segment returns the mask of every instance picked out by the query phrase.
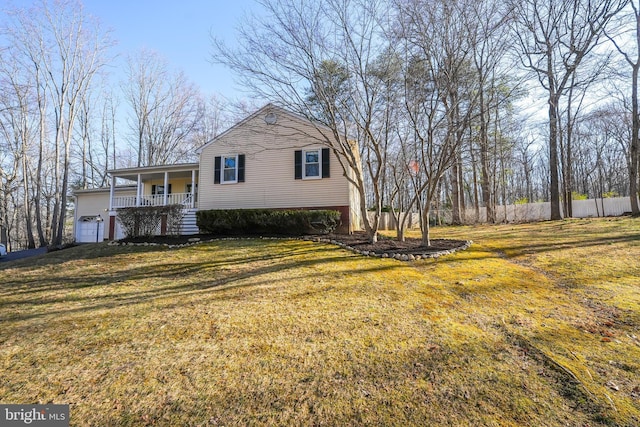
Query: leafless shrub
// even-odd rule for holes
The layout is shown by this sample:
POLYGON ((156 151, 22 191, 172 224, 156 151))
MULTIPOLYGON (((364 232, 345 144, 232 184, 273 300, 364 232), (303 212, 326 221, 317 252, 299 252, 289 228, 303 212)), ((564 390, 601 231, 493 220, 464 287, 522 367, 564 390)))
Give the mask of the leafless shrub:
POLYGON ((126 237, 150 236, 159 234, 162 217, 166 215, 167 233, 176 235, 179 234, 181 221, 182 220, 181 205, 169 205, 167 206, 150 206, 125 208, 118 210, 118 218, 126 237))

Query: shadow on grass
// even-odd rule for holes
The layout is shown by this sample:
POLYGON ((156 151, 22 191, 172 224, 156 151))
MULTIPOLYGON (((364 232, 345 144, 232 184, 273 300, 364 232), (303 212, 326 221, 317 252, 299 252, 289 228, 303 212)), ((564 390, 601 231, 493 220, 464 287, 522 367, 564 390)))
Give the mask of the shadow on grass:
POLYGON ((511 259, 524 255, 528 255, 570 249, 603 246, 603 256, 607 255, 605 252, 607 246, 613 244, 640 242, 640 234, 632 234, 627 236, 615 237, 606 237, 583 240, 578 240, 571 242, 545 242, 539 240, 530 244, 524 244, 510 245, 506 243, 504 245, 486 244, 481 241, 475 241, 471 248, 465 251, 459 252, 452 256, 441 257, 432 261, 434 265, 441 263, 457 263, 463 261, 467 261, 498 258, 503 259, 511 259))
POLYGON ((556 243, 550 242, 541 242, 539 241, 531 244, 508 246, 509 249, 516 253, 507 257, 517 256, 523 254, 550 252, 551 251, 576 248, 580 248, 598 246, 622 243, 640 242, 640 234, 630 234, 630 235, 618 237, 604 237, 585 240, 581 238, 571 242, 556 243))
MULTIPOLYGON (((183 296, 188 294, 246 287, 255 288, 273 283, 268 277, 257 279, 263 276, 288 270, 352 260, 354 256, 344 254, 341 249, 332 247, 321 249, 313 244, 305 248, 279 249, 278 253, 265 253, 248 261, 239 259, 210 260, 190 263, 172 263, 123 269, 114 274, 74 275, 52 278, 44 278, 36 286, 20 289, 12 288, 11 283, 0 286, 0 297, 4 297, 0 303, 0 307, 6 312, 7 308, 18 305, 36 307, 37 313, 20 313, 0 317, 0 322, 29 320, 34 318, 63 316, 69 314, 134 305, 160 298, 183 296), (211 279, 192 281, 183 284, 154 286, 149 289, 110 293, 110 285, 119 285, 127 281, 158 279, 164 281, 192 276, 201 276, 211 273, 211 279), (64 295, 52 297, 41 296, 25 297, 30 294, 71 291, 85 288, 97 288, 103 291, 101 295, 91 294, 79 297, 64 295), (47 309, 37 307, 52 304, 66 303, 83 304, 79 307, 64 309, 47 309), (263 266, 241 268, 248 263, 260 262, 263 266), (238 267, 238 271, 221 270, 220 266, 229 267, 238 267), (307 259, 289 259, 306 254, 307 259)), ((384 265, 374 264, 361 272, 381 271, 397 268, 400 264, 388 264, 384 265)), ((297 280, 312 279, 319 276, 316 271, 311 273, 288 276, 286 280, 297 280)))
MULTIPOLYGON (((249 262, 276 262, 290 257, 303 255, 318 254, 319 250, 313 247, 304 250, 292 249, 284 251, 279 247, 277 252, 268 253, 265 251, 263 255, 253 256, 248 260, 244 258, 215 258, 220 251, 228 250, 228 246, 194 247, 203 253, 198 254, 199 259, 204 257, 207 261, 170 263, 173 252, 155 247, 136 247, 111 251, 107 254, 87 257, 68 257, 66 261, 105 258, 133 254, 148 253, 158 251, 160 256, 168 260, 167 262, 132 268, 119 268, 107 263, 106 268, 110 269, 110 273, 86 274, 86 272, 76 275, 68 274, 61 277, 45 277, 39 278, 37 283, 26 283, 18 278, 11 278, 0 285, 0 297, 60 290, 75 290, 121 283, 128 281, 155 278, 183 277, 206 271, 214 272, 220 267, 228 268, 245 265, 249 262)), ((58 265, 55 259, 46 259, 42 262, 38 263, 35 267, 58 265)), ((27 265, 23 268, 33 269, 34 265, 27 265)), ((304 261, 297 264, 303 265, 304 261)), ((27 302, 30 300, 21 300, 27 302)))
MULTIPOLYGON (((110 258, 114 255, 122 253, 122 249, 116 246, 110 246, 106 243, 92 244, 84 244, 61 250, 54 251, 31 257, 8 262, 0 264, 0 271, 5 270, 14 270, 19 274, 21 270, 31 270, 35 268, 51 266, 53 265, 58 266, 66 262, 72 261, 87 260, 110 258)), ((160 246, 136 246, 132 247, 128 247, 129 252, 136 253, 158 251, 167 251, 167 248, 160 246)))

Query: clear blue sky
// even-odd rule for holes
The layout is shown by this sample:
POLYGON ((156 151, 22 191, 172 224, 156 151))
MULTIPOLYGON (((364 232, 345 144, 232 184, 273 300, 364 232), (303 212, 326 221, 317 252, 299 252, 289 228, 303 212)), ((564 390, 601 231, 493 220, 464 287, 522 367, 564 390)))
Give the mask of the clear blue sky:
POLYGON ((143 48, 156 51, 168 60, 171 66, 183 71, 189 79, 199 86, 205 94, 216 93, 232 99, 243 97, 241 90, 234 82, 231 71, 219 65, 212 65, 208 60, 211 50, 210 33, 222 38, 226 41, 233 43, 236 28, 243 15, 258 6, 251 0, 84 0, 85 12, 100 19, 103 28, 112 30, 112 36, 118 43, 113 50, 122 56, 117 63, 122 68, 126 54, 131 54, 143 48))

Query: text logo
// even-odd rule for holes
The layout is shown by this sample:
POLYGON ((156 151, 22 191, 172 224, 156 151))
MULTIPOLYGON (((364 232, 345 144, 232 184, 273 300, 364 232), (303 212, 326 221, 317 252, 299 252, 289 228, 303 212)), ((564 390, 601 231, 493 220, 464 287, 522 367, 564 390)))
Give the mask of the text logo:
POLYGON ((50 405, 40 405, 0 404, 0 425, 9 427, 14 426, 58 427, 69 427, 69 405, 52 404, 50 405))

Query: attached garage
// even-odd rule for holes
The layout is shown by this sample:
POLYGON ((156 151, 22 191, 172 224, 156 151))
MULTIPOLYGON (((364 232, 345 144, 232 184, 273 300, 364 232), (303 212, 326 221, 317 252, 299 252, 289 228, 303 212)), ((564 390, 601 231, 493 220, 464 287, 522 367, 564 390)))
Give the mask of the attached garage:
MULTIPOLYGON (((74 235, 76 243, 90 243, 101 242, 109 236, 109 214, 108 210, 109 206, 110 188, 106 188, 79 190, 75 191, 74 235)), ((124 186, 116 189, 117 195, 122 197, 135 196, 136 192, 135 186, 124 186)), ((123 238, 121 230, 116 225, 116 238, 123 238)))

